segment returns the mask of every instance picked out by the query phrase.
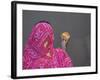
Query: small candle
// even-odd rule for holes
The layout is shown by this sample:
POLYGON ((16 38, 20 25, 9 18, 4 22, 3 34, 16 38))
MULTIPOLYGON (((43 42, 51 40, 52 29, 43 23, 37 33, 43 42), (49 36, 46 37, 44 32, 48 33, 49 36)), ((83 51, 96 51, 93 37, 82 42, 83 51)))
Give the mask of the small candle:
POLYGON ((61 43, 62 49, 66 50, 66 46, 70 38, 70 33, 68 32, 63 32, 61 35, 61 41, 62 39, 61 43))

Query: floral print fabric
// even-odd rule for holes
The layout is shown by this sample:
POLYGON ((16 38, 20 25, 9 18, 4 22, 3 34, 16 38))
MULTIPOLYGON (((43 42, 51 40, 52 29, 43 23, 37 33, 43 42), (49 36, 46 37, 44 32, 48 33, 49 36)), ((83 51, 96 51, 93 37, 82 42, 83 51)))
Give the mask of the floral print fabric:
POLYGON ((59 48, 55 48, 53 47, 54 37, 52 26, 51 24, 45 21, 40 21, 42 22, 39 22, 35 25, 34 25, 31 33, 28 39, 24 48, 23 55, 23 69, 32 69, 47 68, 60 68, 67 67, 71 67, 73 66, 72 61, 68 54, 65 50, 59 48))

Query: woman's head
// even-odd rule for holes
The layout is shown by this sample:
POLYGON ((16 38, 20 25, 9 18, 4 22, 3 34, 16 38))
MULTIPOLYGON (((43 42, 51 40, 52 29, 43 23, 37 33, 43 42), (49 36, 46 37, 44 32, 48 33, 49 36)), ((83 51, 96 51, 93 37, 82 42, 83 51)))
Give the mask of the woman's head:
POLYGON ((53 43, 54 37, 53 30, 50 24, 51 23, 49 23, 45 21, 41 21, 37 23, 33 26, 33 27, 31 35, 29 36, 28 43, 30 46, 40 53, 42 53, 42 55, 46 55, 44 54, 50 51, 48 50, 51 50, 53 47, 53 43))

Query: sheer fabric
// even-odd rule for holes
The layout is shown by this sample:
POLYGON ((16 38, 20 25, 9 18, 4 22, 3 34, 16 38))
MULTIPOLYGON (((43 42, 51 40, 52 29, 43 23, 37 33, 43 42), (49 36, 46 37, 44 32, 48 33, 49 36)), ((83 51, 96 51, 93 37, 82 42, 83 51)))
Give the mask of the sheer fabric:
POLYGON ((54 40, 54 36, 53 29, 51 24, 45 21, 41 21, 34 25, 31 33, 28 39, 24 48, 23 55, 23 69, 32 69, 47 68, 59 68, 68 67, 72 67, 73 65, 72 61, 67 52, 64 50, 60 48, 54 48, 53 44, 54 40))

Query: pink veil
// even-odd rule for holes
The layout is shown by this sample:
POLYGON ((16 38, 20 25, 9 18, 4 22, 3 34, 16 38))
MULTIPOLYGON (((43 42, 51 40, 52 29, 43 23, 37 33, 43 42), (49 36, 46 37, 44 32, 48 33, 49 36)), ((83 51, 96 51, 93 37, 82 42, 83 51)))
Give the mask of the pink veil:
POLYGON ((33 26, 32 32, 31 33, 28 39, 24 48, 23 55, 23 69, 27 69, 42 68, 50 68, 65 67, 71 67, 73 65, 72 62, 72 61, 68 55, 68 53, 63 50, 59 48, 60 49, 55 49, 53 46, 54 37, 53 30, 51 26, 52 26, 49 22, 45 21, 41 21, 39 22, 33 26), (49 52, 49 57, 48 55, 49 52))

